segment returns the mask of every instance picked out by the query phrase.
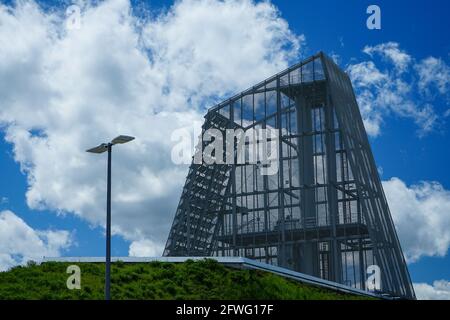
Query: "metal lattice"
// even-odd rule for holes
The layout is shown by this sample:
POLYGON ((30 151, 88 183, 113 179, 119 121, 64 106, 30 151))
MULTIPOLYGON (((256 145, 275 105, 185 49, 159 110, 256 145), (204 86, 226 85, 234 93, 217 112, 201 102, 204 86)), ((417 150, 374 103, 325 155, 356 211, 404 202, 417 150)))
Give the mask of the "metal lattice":
MULTIPOLYGON (((190 168, 164 252, 164 256, 241 256, 280 266, 364 290, 367 266, 377 264, 381 271, 382 292, 405 298, 416 298, 373 157, 350 80, 327 55, 320 53, 209 109, 202 129, 215 128, 223 132, 227 129, 275 128, 280 138, 278 173, 274 175, 260 175, 261 167, 255 164, 192 164, 190 168)), ((206 143, 201 143, 198 148, 204 148, 206 143)))

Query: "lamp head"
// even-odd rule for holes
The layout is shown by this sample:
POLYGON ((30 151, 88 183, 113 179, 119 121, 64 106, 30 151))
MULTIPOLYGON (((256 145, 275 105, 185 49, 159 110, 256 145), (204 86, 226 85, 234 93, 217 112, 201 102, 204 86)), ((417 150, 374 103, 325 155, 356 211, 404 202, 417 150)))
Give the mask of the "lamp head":
POLYGON ((100 144, 100 145, 90 149, 89 149, 85 151, 91 153, 95 153, 99 154, 104 152, 108 150, 108 144, 104 143, 100 144))
POLYGON ((116 144, 123 144, 131 141, 135 139, 135 138, 131 136, 121 135, 112 140, 111 142, 113 145, 116 144))

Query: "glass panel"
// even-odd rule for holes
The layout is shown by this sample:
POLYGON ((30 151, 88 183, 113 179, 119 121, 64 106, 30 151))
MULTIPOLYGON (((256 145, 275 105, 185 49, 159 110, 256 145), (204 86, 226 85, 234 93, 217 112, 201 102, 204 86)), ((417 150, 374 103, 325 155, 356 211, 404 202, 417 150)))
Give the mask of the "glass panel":
POLYGON ((219 114, 220 114, 225 117, 229 119, 230 117, 230 109, 229 105, 227 105, 223 106, 223 107, 219 109, 219 114))
POLYGON ((233 108, 234 122, 240 125, 242 125, 242 115, 241 100, 239 99, 233 103, 233 108))
POLYGON ((270 115, 276 112, 277 110, 277 95, 276 91, 271 91, 266 93, 266 103, 267 115, 270 115))
POLYGON ((318 58, 314 60, 314 80, 324 80, 325 78, 323 67, 320 58, 318 58))
POLYGON ((242 98, 242 101, 243 117, 242 119, 243 125, 246 126, 250 125, 253 121, 253 95, 247 95, 242 98))
POLYGON ((257 93, 255 94, 254 95, 254 104, 255 120, 258 121, 262 119, 266 116, 265 109, 265 93, 257 93))
POLYGON ((266 84, 266 89, 268 89, 275 88, 277 84, 277 79, 274 79, 274 80, 266 84))
POLYGON ((313 62, 310 62, 303 66, 302 67, 302 82, 312 82, 313 80, 313 62))
POLYGON ((300 67, 294 70, 289 73, 289 78, 290 84, 297 84, 301 82, 301 69, 300 67))

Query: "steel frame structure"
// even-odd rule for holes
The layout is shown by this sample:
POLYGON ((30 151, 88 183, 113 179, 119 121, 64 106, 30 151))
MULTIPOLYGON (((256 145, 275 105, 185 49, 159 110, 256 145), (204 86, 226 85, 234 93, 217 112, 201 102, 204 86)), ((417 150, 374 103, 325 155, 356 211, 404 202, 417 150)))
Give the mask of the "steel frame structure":
MULTIPOLYGON (((277 130, 279 138, 278 173, 271 176, 260 174, 261 167, 256 164, 191 164, 164 252, 164 256, 242 256, 357 288, 366 290, 366 267, 376 264, 381 270, 381 291, 392 296, 414 299, 415 295, 381 183, 349 77, 329 57, 320 52, 208 110, 202 130, 214 128, 223 132, 227 129, 271 128, 277 130)), ((207 144, 203 142, 197 147, 203 150, 207 144)))

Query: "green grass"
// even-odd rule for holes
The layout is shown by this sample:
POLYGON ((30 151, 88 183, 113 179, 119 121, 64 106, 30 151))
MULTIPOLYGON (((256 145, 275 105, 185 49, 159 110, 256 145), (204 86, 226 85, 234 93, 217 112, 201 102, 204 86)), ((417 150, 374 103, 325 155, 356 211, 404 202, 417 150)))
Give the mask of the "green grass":
MULTIPOLYGON (((166 263, 158 262, 129 264, 121 262, 112 263, 111 294, 113 299, 229 299, 235 300, 246 299, 301 299, 314 300, 337 299, 365 299, 358 296, 343 294, 299 283, 267 272, 229 268, 210 259, 201 261, 188 261, 184 263, 166 263)), ((60 263, 52 262, 39 265, 31 263, 23 267, 16 267, 6 272, 0 272, 0 299, 104 299, 104 264, 98 263, 77 263, 81 270, 81 290, 67 290, 66 283, 69 274, 65 270, 71 263, 60 263)))

